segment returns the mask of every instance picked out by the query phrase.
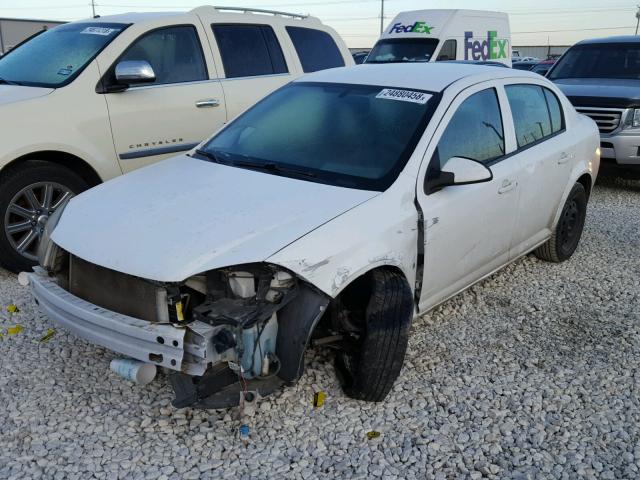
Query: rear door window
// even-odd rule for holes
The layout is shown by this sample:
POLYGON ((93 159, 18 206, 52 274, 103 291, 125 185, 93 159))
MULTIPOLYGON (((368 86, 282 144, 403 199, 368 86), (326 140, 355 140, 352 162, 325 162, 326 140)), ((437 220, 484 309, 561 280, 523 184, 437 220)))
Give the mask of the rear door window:
POLYGON ((345 63, 340 51, 332 37, 327 33, 323 31, 308 28, 287 26, 286 29, 293 43, 301 63, 304 72, 312 72, 325 69, 344 66, 345 63))
POLYGON ((206 80, 208 76, 202 49, 195 26, 177 26, 154 30, 137 39, 128 49, 119 61, 135 61, 146 60, 152 67, 157 79, 151 84, 167 84, 206 80))
POLYGON ((559 131, 563 128, 562 110, 557 99, 553 93, 537 85, 510 85, 505 87, 506 92, 512 113, 516 135, 518 148, 522 148, 539 141, 548 136, 559 131))
POLYGON ((450 158, 455 157, 466 158, 489 164, 505 154, 503 126, 499 103, 496 92, 492 87, 471 95, 460 105, 450 121, 438 144, 436 151, 442 168, 450 158))
POLYGON ((280 45, 272 28, 266 25, 236 25, 214 25, 211 26, 221 55, 226 78, 234 78, 289 73, 280 45))

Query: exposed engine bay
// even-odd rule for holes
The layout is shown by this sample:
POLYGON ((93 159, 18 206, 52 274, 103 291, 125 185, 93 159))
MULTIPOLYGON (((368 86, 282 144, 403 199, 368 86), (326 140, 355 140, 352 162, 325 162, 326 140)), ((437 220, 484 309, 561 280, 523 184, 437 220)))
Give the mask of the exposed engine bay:
MULTIPOLYGON (((58 250, 48 269, 59 287, 90 304, 142 323, 145 335, 152 329, 157 335, 154 343, 142 343, 134 358, 164 367, 172 371, 169 378, 176 394, 173 404, 177 407, 223 408, 237 405, 248 391, 265 396, 283 384, 296 382, 303 370, 303 355, 312 331, 331 299, 283 268, 265 263, 243 265, 213 270, 177 283, 151 281, 104 268, 58 250)), ((98 343, 119 352, 131 355, 122 345, 134 341, 127 325, 105 333, 98 343)))

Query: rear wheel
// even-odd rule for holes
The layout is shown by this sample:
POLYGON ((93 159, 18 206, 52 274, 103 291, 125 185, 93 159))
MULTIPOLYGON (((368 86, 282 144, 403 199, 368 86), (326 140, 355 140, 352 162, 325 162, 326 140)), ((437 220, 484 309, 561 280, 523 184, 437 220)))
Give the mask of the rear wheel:
POLYGON ((31 269, 37 262, 37 251, 41 234, 48 219, 68 198, 88 188, 87 184, 81 177, 65 167, 42 161, 26 161, 25 163, 2 174, 0 181, 0 218, 2 225, 0 232, 0 264, 11 271, 17 272, 31 269))
MULTIPOLYGON (((410 325, 413 314, 413 299, 411 291, 404 277, 399 273, 389 270, 376 270, 355 286, 361 290, 360 295, 355 294, 356 299, 350 298, 346 304, 338 304, 340 310, 338 320, 347 339, 344 346, 336 355, 336 370, 344 391, 349 396, 356 399, 376 402, 384 400, 398 377, 403 364, 407 346, 410 325), (368 296, 368 301, 360 303, 364 288, 368 296)), ((354 297, 352 291, 349 296, 354 297)))
POLYGON ((586 218, 587 198, 586 192, 584 188, 580 183, 576 183, 569 194, 559 218, 558 222, 551 238, 544 244, 536 249, 534 253, 542 260, 558 263, 566 260, 570 258, 576 250, 580 240, 586 218))

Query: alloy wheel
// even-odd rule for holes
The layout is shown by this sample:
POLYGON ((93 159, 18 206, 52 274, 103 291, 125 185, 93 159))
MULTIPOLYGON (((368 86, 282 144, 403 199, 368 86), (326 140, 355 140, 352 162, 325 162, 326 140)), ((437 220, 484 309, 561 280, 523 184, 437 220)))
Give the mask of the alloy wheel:
POLYGON ((11 246, 22 256, 31 261, 36 261, 39 242, 48 218, 68 199, 74 194, 70 189, 56 182, 38 182, 27 186, 18 192, 11 200, 4 219, 4 232, 11 246))

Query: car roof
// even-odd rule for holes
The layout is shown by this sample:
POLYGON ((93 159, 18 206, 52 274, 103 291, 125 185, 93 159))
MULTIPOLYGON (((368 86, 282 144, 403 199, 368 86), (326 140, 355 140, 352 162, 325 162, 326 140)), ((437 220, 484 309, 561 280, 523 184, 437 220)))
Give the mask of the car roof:
POLYGON ((622 43, 640 43, 640 36, 625 35, 627 36, 614 36, 601 38, 589 39, 580 41, 575 45, 599 44, 622 43))
POLYGON ((429 63, 422 63, 365 64, 349 67, 344 67, 320 71, 302 76, 294 81, 302 82, 343 83, 381 86, 397 88, 415 89, 439 92, 458 80, 466 79, 468 83, 475 83, 496 78, 539 78, 540 75, 508 68, 484 65, 456 64, 445 62, 439 62, 429 63))

